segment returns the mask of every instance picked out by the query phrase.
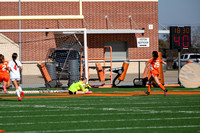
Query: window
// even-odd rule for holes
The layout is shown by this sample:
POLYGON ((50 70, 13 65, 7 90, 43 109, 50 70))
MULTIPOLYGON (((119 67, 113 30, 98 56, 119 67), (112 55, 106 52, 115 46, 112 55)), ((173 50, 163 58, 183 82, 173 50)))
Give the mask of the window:
POLYGON ((184 55, 180 55, 182 56, 179 58, 183 59, 184 55))
MULTIPOLYGON (((127 60, 128 58, 127 46, 127 42, 105 42, 105 46, 111 46, 112 48, 112 59, 115 60, 127 60)), ((110 58, 110 51, 107 47, 106 51, 106 55, 105 53, 106 58, 110 58)))
POLYGON ((191 55, 191 59, 193 59, 200 58, 200 55, 191 55))
POLYGON ((184 59, 187 59, 188 57, 188 55, 186 55, 185 54, 184 59))

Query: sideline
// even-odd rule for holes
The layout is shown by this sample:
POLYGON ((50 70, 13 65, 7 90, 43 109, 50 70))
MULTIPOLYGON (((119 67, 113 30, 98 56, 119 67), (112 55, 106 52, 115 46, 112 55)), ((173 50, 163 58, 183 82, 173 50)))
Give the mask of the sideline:
MULTIPOLYGON (((39 94, 45 95, 47 96, 39 96, 41 95, 35 96, 27 96, 30 94, 25 95, 25 99, 30 98, 55 98, 72 97, 89 96, 113 96, 111 97, 116 96, 148 96, 143 92, 145 91, 123 91, 125 92, 121 91, 112 91, 108 92, 94 92, 91 94, 74 95, 70 95, 67 93, 41 93, 39 94)), ((193 91, 189 90, 180 91, 174 90, 173 91, 169 91, 167 95, 200 95, 200 90, 193 91)), ((149 96, 158 95, 162 95, 164 94, 163 91, 151 91, 151 95, 147 95, 149 96)), ((18 97, 11 97, 11 94, 7 94, 8 96, 6 97, 1 97, 0 99, 15 99, 18 97)), ((4 95, 5 96, 5 94, 0 94, 0 95, 4 95)), ((36 92, 35 94, 37 94, 36 92)))

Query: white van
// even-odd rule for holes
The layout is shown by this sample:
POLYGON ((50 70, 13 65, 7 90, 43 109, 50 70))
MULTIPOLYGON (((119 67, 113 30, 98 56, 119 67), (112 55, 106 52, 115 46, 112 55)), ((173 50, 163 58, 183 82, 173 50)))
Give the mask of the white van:
MULTIPOLYGON (((200 54, 198 53, 184 53, 186 54, 182 54, 180 58, 181 63, 181 67, 186 64, 187 64, 188 61, 193 62, 195 62, 200 63, 200 54)), ((176 69, 178 68, 178 58, 176 58, 173 62, 173 68, 176 69)))

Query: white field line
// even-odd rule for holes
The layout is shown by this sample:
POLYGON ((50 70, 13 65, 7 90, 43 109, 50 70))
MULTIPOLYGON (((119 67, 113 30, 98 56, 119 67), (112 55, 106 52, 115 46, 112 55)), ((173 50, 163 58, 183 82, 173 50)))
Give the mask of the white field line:
MULTIPOLYGON (((168 120, 187 120, 196 119, 200 119, 200 117, 179 117, 175 118, 157 118, 141 119, 118 119, 112 120, 114 119, 110 120, 109 119, 103 120, 91 120, 75 121, 67 121, 51 122, 33 122, 19 123, 18 121, 17 125, 29 125, 44 124, 56 124, 71 123, 78 123, 76 124, 83 123, 93 123, 93 122, 97 123, 110 122, 118 122, 133 121, 153 121, 168 120)), ((0 125, 5 126, 16 125, 16 123, 0 123, 0 125)))
MULTIPOLYGON (((156 104, 160 104, 164 105, 162 104, 166 105, 177 104, 182 103, 182 101, 178 102, 172 102, 172 103, 168 101, 164 102, 139 102, 135 103, 131 102, 123 103, 125 102, 119 103, 120 102, 116 103, 104 103, 106 102, 98 103, 86 103, 88 102, 84 103, 66 103, 69 107, 70 105, 77 106, 85 106, 87 105, 94 106, 92 105, 97 106, 103 106, 110 105, 108 106, 113 105, 147 105, 145 104, 149 105, 154 104, 152 105, 156 104)), ((13 104, 13 105, 7 105, 9 106, 17 107, 24 106, 29 106, 27 105, 20 104, 20 105, 13 104)), ((194 103, 198 103, 197 106, 199 103, 199 101, 190 101, 192 102, 187 102, 189 105, 189 103, 193 103, 194 105, 194 103)), ((0 107, 4 107, 7 106, 6 104, 1 104, 0 107)), ((51 101, 49 101, 48 104, 51 104, 51 101)), ((60 101, 56 101, 59 102, 60 104, 60 101)), ((33 101, 32 103, 34 103, 33 101)))
POLYGON ((90 114, 64 114, 48 115, 22 115, 18 114, 20 115, 10 116, 0 116, 0 118, 28 118, 26 117, 30 118, 34 118, 41 117, 39 118, 48 117, 72 117, 87 116, 105 116, 120 115, 130 115, 145 114, 161 114, 159 113, 166 114, 170 114, 168 113, 173 114, 171 113, 175 114, 176 113, 181 114, 179 113, 188 114, 200 114, 200 111, 169 111, 171 110, 165 111, 159 111, 151 110, 149 111, 144 112, 140 111, 143 113, 138 112, 132 113, 106 113, 90 114))
POLYGON ((9 133, 42 133, 57 132, 55 133, 62 132, 81 132, 86 131, 84 132, 100 131, 109 131, 122 130, 126 130, 141 129, 166 129, 166 128, 168 129, 183 128, 191 128, 200 127, 200 125, 182 125, 178 126, 156 126, 140 127, 125 127, 109 128, 103 128, 87 129, 77 129, 61 130, 49 130, 43 131, 45 130, 41 131, 28 131, 12 132, 6 132, 9 133))
MULTIPOLYGON (((109 110, 124 111, 150 111, 148 110, 139 110, 142 109, 151 109, 153 108, 154 110, 154 107, 139 107, 123 108, 96 108, 92 107, 84 108, 78 107, 74 107, 56 106, 50 107, 52 106, 48 106, 44 107, 48 109, 41 110, 43 109, 23 110, 14 110, 0 111, 1 115, 3 113, 9 114, 7 113, 13 113, 17 112, 15 113, 30 112, 53 112, 62 111, 77 110, 109 110), (50 109, 52 110, 49 110, 50 109)), ((161 107, 156 107, 159 108, 199 108, 200 106, 173 106, 175 107, 169 106, 165 106, 161 107)), ((39 108, 38 106, 37 108, 39 108)))
MULTIPOLYGON (((83 97, 77 97, 73 97, 73 99, 68 99, 68 97, 65 98, 68 100, 64 100, 60 101, 59 102, 63 103, 74 103, 72 102, 76 103, 79 99, 80 98, 81 98, 81 101, 85 102, 90 101, 94 100, 92 101, 98 100, 98 102, 109 102, 107 101, 112 102, 120 102, 121 100, 125 100, 130 102, 130 103, 135 101, 137 99, 132 98, 134 99, 128 99, 125 97, 122 98, 122 99, 118 97, 112 98, 109 97, 109 101, 107 97, 95 98, 94 97, 92 98, 84 97, 84 100, 83 97)), ((49 100, 38 101, 37 99, 33 100, 30 98, 31 100, 30 101, 26 101, 26 103, 35 103, 36 100, 37 102, 38 103, 49 103, 49 102, 49 100)), ((180 99, 175 99, 175 98, 170 100, 169 98, 167 99, 169 103, 176 101, 178 102, 182 102, 183 101, 179 98, 180 99)), ((153 99, 148 99, 149 102, 157 100, 156 101, 163 99, 163 98, 158 98, 153 99)), ((51 101, 50 102, 54 103, 54 102, 58 102, 58 101, 55 100, 55 99, 61 99, 57 97, 52 99, 54 99, 54 100, 54 101, 53 100, 51 101)), ((188 99, 188 103, 189 101, 190 100, 192 99, 188 99)), ((42 99, 44 99, 43 97, 42 99)), ((195 102, 194 100, 193 102, 195 102)))
MULTIPOLYGON (((24 107, 39 108, 46 108, 55 109, 53 108, 57 109, 60 108, 58 109, 79 108, 88 109, 84 107, 79 107, 82 106, 103 106, 105 107, 107 105, 111 106, 114 105, 118 105, 122 106, 120 109, 122 109, 122 108, 126 109, 128 108, 124 108, 123 105, 126 104, 124 105, 130 104, 132 105, 133 103, 116 103, 104 104, 106 103, 98 104, 91 104, 87 103, 81 104, 78 103, 74 104, 67 104, 67 107, 66 105, 54 106, 42 104, 40 105, 28 105, 22 104, 18 105, 14 104, 15 105, 0 104, 0 108, 20 108, 24 107)), ((200 105, 186 106, 168 106, 164 105, 166 106, 160 106, 156 108, 162 108, 160 109, 165 108, 191 108, 200 107, 200 105)), ((155 107, 150 106, 152 107, 129 107, 128 109, 150 109, 155 107)), ((154 103, 155 102, 151 103, 152 104, 156 104, 154 103)), ((91 107, 89 109, 93 108, 95 107, 91 107)), ((150 103, 149 102, 146 104, 150 104, 150 103)), ((136 103, 139 104, 143 104, 141 103, 136 103)))
MULTIPOLYGON (((22 91, 26 94, 36 94, 41 93, 39 94, 44 93, 66 93, 69 91, 67 90, 51 90, 47 89, 43 90, 42 89, 40 90, 26 91, 22 91)), ((16 94, 16 91, 7 91, 7 94, 16 94)), ((4 92, 2 91, 0 91, 0 94, 4 94, 4 92)))
MULTIPOLYGON (((112 105, 110 104, 114 105, 129 104, 133 105, 132 104, 134 105, 137 104, 135 105, 140 104, 144 105, 147 104, 169 104, 176 103, 180 103, 183 101, 178 102, 174 102, 174 100, 172 103, 168 101, 166 102, 153 101, 151 102, 152 101, 145 102, 147 101, 141 102, 135 102, 134 100, 130 102, 126 102, 120 103, 118 103, 122 101, 118 100, 120 101, 113 100, 115 101, 109 101, 111 100, 108 101, 104 100, 106 101, 102 101, 98 100, 99 103, 95 103, 94 101, 94 103, 88 102, 90 100, 84 100, 86 101, 81 100, 82 103, 80 103, 76 102, 80 100, 77 100, 73 101, 50 101, 44 102, 46 101, 42 102, 44 101, 41 102, 37 102, 37 104, 38 104, 42 103, 40 104, 48 103, 46 104, 53 103, 59 103, 57 102, 70 105, 85 105, 83 106, 88 105, 112 105)), ((32 102, 26 102, 26 104, 28 103, 32 104, 30 103, 34 104, 36 102, 34 101, 32 102)), ((4 105, 2 101, 2 105, 0 105, 1 106, 5 105, 5 103, 4 105)), ((23 104, 23 99, 22 102, 21 104, 23 104)), ((14 102, 13 105, 16 105, 14 102)), ((192 102, 193 103, 196 101, 192 102)))

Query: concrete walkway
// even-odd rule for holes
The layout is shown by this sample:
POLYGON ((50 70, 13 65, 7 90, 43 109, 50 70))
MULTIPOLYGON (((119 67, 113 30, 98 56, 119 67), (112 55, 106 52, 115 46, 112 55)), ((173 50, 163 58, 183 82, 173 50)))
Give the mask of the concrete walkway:
MULTIPOLYGON (((45 88, 45 82, 42 76, 43 75, 23 75, 22 78, 22 82, 21 86, 24 88, 45 88)), ((176 84, 178 81, 178 71, 176 70, 174 71, 166 71, 164 74, 164 80, 165 84, 176 84)), ((124 81, 121 82, 120 85, 131 85, 129 86, 133 85, 133 79, 138 78, 139 76, 138 74, 127 74, 124 81)), ((103 83, 101 81, 100 83, 97 79, 97 81, 91 81, 88 83, 92 84, 96 84, 98 85, 103 83)), ((66 80, 61 80, 60 82, 64 85, 62 86, 67 86, 68 81, 66 80)), ((97 75, 90 75, 91 78, 97 78, 97 75)), ((114 73, 112 78, 114 79, 115 75, 114 73)), ((141 76, 143 75, 139 75, 141 76)), ((108 82, 109 84, 109 81, 108 82)))

